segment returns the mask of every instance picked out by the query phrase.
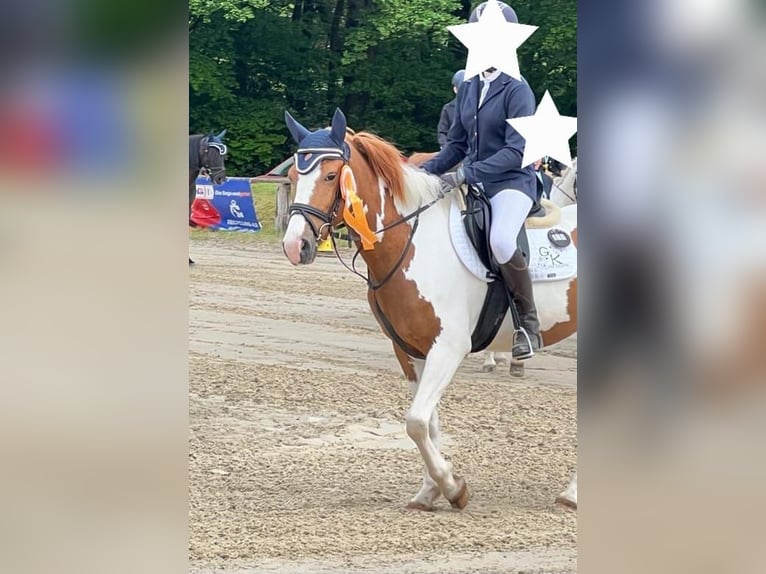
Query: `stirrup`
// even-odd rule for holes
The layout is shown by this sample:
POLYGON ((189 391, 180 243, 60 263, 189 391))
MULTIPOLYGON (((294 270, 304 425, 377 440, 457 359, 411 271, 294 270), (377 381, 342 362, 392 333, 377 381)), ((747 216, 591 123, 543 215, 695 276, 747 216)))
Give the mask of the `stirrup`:
POLYGON ((526 331, 522 326, 514 331, 514 341, 512 347, 512 358, 515 360, 526 360, 531 358, 535 355, 531 339, 526 331), (517 355, 516 356, 513 352, 518 345, 524 345, 524 342, 518 343, 516 341, 516 334, 521 333, 526 341, 528 352, 517 355))

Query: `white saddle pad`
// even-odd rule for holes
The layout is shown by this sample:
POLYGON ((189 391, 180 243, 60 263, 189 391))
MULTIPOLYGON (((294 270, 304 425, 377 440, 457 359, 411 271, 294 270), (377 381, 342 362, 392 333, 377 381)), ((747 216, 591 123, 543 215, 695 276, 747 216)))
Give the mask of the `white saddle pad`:
POLYGON ((530 274, 534 282, 555 281, 569 279, 577 275, 577 250, 569 233, 559 226, 554 226, 548 229, 526 229, 530 251, 530 274), (561 244, 567 243, 560 247, 553 242, 561 244))
POLYGON ((459 206, 457 200, 453 198, 451 201, 450 212, 450 235, 453 246, 459 258, 466 268, 475 276, 485 282, 492 282, 492 279, 487 277, 488 271, 482 263, 469 239, 464 226, 459 206))
MULTIPOLYGON (((533 281, 538 282, 565 280, 577 275, 577 251, 569 233, 558 225, 548 229, 526 229, 530 247, 530 273, 533 281), (549 237, 549 232, 553 240, 559 243, 564 243, 568 241, 568 245, 561 247, 556 246, 549 237)), ((467 235, 457 201, 453 199, 450 208, 450 236, 454 248, 464 266, 475 276, 484 282, 492 282, 487 276, 489 272, 480 260, 467 235)))

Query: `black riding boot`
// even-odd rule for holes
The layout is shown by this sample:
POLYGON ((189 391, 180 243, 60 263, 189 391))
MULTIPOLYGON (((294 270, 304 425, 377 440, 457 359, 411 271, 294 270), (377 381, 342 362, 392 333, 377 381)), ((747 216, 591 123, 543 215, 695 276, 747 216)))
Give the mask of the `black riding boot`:
POLYGON ((501 272, 507 288, 511 291, 521 324, 519 329, 515 331, 513 340, 512 355, 513 359, 520 360, 531 358, 536 350, 540 349, 542 345, 539 320, 534 300, 532 282, 526 262, 521 251, 517 249, 513 256, 507 263, 500 265, 501 272))

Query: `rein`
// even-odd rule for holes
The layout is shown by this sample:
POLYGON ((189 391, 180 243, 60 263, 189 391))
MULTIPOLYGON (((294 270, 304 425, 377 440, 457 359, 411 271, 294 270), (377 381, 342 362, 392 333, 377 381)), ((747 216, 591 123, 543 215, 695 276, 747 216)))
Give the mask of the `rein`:
MULTIPOLYGON (((339 183, 339 188, 331 210, 328 213, 308 204, 298 203, 291 204, 288 209, 288 215, 301 214, 308 223, 318 243, 322 241, 321 234, 325 227, 330 227, 329 234, 335 255, 338 260, 345 268, 365 281, 370 290, 376 291, 382 287, 394 276, 401 266, 409 251, 419 224, 419 216, 446 196, 440 189, 438 196, 427 204, 421 206, 411 213, 388 225, 374 231, 373 235, 377 235, 394 228, 411 220, 415 219, 406 244, 401 254, 393 267, 382 280, 376 283, 371 280, 369 270, 366 276, 356 271, 356 260, 360 253, 360 249, 358 245, 350 266, 344 261, 338 249, 333 230, 332 222, 337 218, 339 206, 343 199, 339 183), (318 229, 308 216, 317 217, 323 224, 318 229)), ((344 165, 348 165, 348 160, 344 159, 344 165)), ((350 231, 354 230, 349 226, 350 231)))
POLYGON ((575 181, 575 186, 574 188, 575 192, 573 197, 566 192, 562 187, 557 184, 553 184, 553 188, 554 187, 560 191, 565 197, 574 203, 577 203, 576 182, 575 181))
POLYGON ((386 276, 379 283, 374 283, 370 278, 368 269, 366 277, 356 270, 356 260, 360 252, 358 245, 350 266, 346 264, 338 250, 335 237, 331 232, 330 237, 336 257, 345 268, 364 280, 370 290, 376 291, 385 285, 395 274, 401 266, 410 248, 419 224, 419 216, 425 211, 445 197, 444 193, 440 192, 439 196, 430 202, 420 207, 413 212, 391 224, 373 232, 377 235, 409 221, 414 218, 415 221, 409 234, 407 242, 400 256, 395 264, 386 276))

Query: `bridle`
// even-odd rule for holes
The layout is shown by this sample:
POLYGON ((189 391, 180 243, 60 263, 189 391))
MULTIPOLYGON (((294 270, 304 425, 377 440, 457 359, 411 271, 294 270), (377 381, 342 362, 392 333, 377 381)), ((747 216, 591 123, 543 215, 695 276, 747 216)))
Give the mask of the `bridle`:
POLYGON ((200 170, 203 175, 207 175, 211 180, 215 180, 217 176, 225 174, 225 167, 223 159, 228 153, 228 149, 226 145, 221 142, 210 141, 209 136, 207 136, 200 141, 200 170), (221 165, 212 167, 209 164, 209 154, 210 148, 215 148, 219 153, 222 160, 221 165))
MULTIPOLYGON (((338 210, 342 200, 340 185, 340 178, 338 177, 338 186, 335 199, 329 211, 325 212, 309 204, 301 203, 292 203, 288 209, 288 219, 297 213, 306 220, 317 242, 322 242, 321 234, 327 226, 332 228, 332 224, 337 218, 339 214, 338 210), (323 224, 318 228, 309 216, 317 217, 323 224)), ((295 155, 294 166, 299 175, 304 175, 315 169, 320 162, 326 159, 341 159, 346 166, 350 158, 350 150, 333 148, 300 148, 295 155), (313 158, 311 162, 305 166, 301 167, 298 160, 300 154, 312 154, 313 158)))
MULTIPOLYGON (((410 231, 407 242, 400 256, 390 271, 378 282, 373 282, 370 278, 368 268, 367 277, 356 270, 356 260, 360 253, 358 244, 350 267, 343 259, 338 249, 335 236, 333 232, 333 222, 338 219, 340 207, 344 200, 339 176, 335 198, 330 211, 326 212, 308 204, 300 203, 292 203, 288 209, 289 218, 296 214, 301 215, 307 222, 318 244, 323 240, 321 235, 326 227, 330 228, 329 235, 336 257, 345 268, 364 280, 370 290, 376 291, 385 285, 396 273, 403 263, 409 251, 419 224, 419 216, 446 196, 440 189, 438 196, 427 204, 421 206, 411 213, 388 225, 374 231, 375 236, 383 233, 413 219, 415 220, 410 231), (309 216, 317 217, 323 224, 318 229, 309 216)), ((348 165, 350 158, 350 149, 316 148, 304 148, 297 151, 295 164, 298 174, 303 175, 313 170, 322 159, 343 159, 344 165, 348 165), (317 154, 308 166, 298 169, 297 155, 301 153, 317 154)), ((350 227, 348 232, 354 238, 358 238, 350 227)))

